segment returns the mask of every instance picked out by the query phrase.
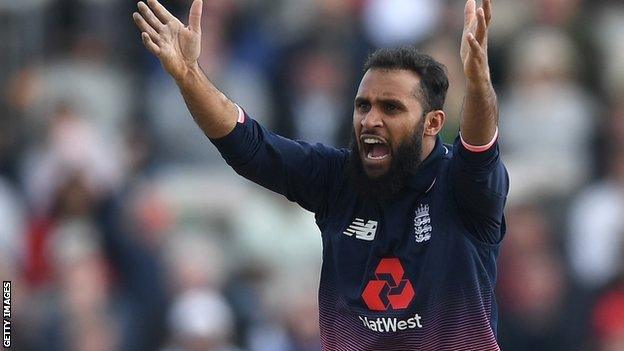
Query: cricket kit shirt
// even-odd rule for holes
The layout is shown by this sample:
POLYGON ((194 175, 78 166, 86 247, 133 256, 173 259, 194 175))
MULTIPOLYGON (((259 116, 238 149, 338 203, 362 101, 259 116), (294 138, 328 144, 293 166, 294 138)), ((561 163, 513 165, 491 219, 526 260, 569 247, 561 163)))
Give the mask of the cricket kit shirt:
POLYGON ((266 188, 281 194, 313 213, 322 234, 323 258, 319 294, 321 344, 324 350, 335 351, 377 350, 381 351, 426 350, 499 350, 496 339, 497 307, 494 290, 496 279, 496 260, 505 229, 503 210, 509 185, 508 175, 500 159, 496 138, 486 147, 471 147, 458 138, 453 145, 444 145, 439 137, 434 148, 421 165, 417 174, 395 199, 382 203, 363 199, 357 194, 346 173, 349 150, 291 140, 277 135, 265 129, 241 111, 237 125, 229 135, 212 141, 230 166, 240 175, 266 188))

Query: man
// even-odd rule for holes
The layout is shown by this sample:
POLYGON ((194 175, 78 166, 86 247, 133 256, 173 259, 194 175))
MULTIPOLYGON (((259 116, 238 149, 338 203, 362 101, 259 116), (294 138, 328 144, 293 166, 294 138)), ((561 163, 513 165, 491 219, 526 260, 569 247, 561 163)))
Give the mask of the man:
POLYGON ((138 3, 139 13, 132 14, 146 47, 159 58, 163 66, 176 81, 196 122, 217 147, 227 162, 241 175, 296 202, 313 213, 322 233, 323 261, 319 294, 321 341, 325 350, 497 350, 496 334, 497 312, 494 294, 498 248, 505 231, 503 209, 508 189, 508 176, 498 156, 498 106, 490 78, 487 56, 487 29, 491 16, 491 2, 487 0, 478 9, 475 0, 466 2, 464 32, 460 51, 467 83, 460 135, 453 146, 444 146, 438 136, 446 117, 442 110, 448 83, 442 64, 409 48, 378 51, 369 58, 355 99, 353 119, 354 140, 350 151, 285 139, 264 129, 211 84, 197 64, 200 49, 202 1, 195 0, 191 7, 188 26, 183 25, 155 0, 148 0, 148 4, 138 3))

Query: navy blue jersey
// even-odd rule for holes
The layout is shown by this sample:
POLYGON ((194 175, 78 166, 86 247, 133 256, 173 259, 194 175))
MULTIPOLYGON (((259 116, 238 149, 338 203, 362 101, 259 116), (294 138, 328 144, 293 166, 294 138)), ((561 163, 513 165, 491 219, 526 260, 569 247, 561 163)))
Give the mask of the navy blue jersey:
POLYGON ((323 257, 319 296, 321 342, 324 350, 436 350, 498 350, 496 338, 497 310, 494 290, 496 279, 496 258, 505 230, 503 211, 509 182, 507 173, 500 160, 497 143, 485 152, 475 153, 467 150, 458 139, 453 146, 443 144, 439 138, 432 152, 423 162, 417 174, 397 198, 384 204, 360 198, 348 178, 345 170, 350 150, 290 140, 269 132, 247 116, 228 136, 213 141, 227 162, 239 174, 262 186, 279 193, 315 213, 316 222, 322 233, 323 257))

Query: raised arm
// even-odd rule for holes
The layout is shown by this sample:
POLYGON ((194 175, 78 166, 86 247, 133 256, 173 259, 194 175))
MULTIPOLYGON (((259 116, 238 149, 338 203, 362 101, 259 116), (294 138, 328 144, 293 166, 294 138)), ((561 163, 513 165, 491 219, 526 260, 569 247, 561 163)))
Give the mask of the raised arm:
POLYGON ((198 60, 201 50, 201 32, 202 0, 194 0, 191 6, 187 27, 156 0, 147 0, 147 4, 141 1, 137 4, 139 12, 133 13, 133 19, 140 30, 143 43, 150 52, 157 56, 165 70, 174 78, 195 121, 209 138, 220 138, 230 133, 236 125, 239 115, 239 108, 213 85, 199 67, 198 60))
POLYGON ((488 29, 492 15, 491 0, 483 0, 483 6, 477 8, 475 0, 467 0, 465 7, 465 19, 460 52, 466 79, 466 92, 460 124, 462 138, 465 143, 475 146, 485 146, 493 140, 498 126, 498 106, 496 94, 491 83, 487 49, 488 29))
POLYGON ((453 194, 459 215, 469 236, 475 238, 478 242, 498 245, 504 236, 505 228, 503 212, 509 188, 509 177, 501 159, 496 137, 498 125, 498 107, 496 95, 491 82, 487 54, 487 29, 491 19, 491 0, 483 0, 483 7, 477 8, 475 0, 468 0, 465 9, 465 21, 461 49, 461 54, 466 80, 466 92, 461 121, 461 140, 456 141, 450 173, 453 194))
POLYGON ((133 14, 134 21, 142 32, 141 36, 147 49, 158 57, 163 67, 176 81, 190 111, 198 125, 211 140, 229 165, 238 173, 248 179, 266 188, 281 194, 320 216, 325 213, 330 203, 329 198, 336 193, 333 188, 341 179, 343 165, 347 156, 346 152, 321 145, 313 145, 284 138, 269 131, 245 114, 231 101, 213 85, 201 70, 197 61, 200 55, 202 0, 194 0, 191 6, 188 27, 183 24, 155 0, 147 0, 147 5, 143 2, 138 3, 139 12, 133 14))

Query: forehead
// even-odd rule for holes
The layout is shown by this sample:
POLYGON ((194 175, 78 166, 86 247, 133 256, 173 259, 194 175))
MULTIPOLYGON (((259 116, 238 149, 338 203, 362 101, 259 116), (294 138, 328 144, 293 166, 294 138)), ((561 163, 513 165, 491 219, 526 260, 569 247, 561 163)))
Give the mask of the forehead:
POLYGON ((360 83, 357 95, 360 98, 397 98, 402 99, 417 98, 420 87, 420 79, 417 74, 409 70, 371 69, 366 72, 360 83))

